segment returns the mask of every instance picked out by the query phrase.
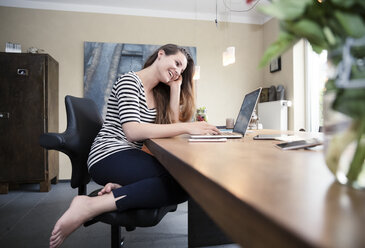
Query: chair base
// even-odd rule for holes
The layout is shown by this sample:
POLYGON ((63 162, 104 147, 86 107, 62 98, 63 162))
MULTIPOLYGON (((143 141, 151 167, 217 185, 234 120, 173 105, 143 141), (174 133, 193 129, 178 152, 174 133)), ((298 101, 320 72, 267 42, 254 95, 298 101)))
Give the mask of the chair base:
POLYGON ((114 248, 120 248, 124 246, 124 238, 121 237, 121 230, 120 226, 112 225, 111 228, 111 247, 114 248))

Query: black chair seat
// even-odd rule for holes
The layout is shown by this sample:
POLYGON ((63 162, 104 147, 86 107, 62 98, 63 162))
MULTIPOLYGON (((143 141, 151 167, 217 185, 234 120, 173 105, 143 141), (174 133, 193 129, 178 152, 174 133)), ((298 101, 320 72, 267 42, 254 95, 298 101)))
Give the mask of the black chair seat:
MULTIPOLYGON (((134 209, 121 212, 115 211, 104 213, 100 215, 85 223, 84 226, 88 226, 94 223, 98 222, 102 222, 107 224, 114 225, 124 226, 128 232, 135 229, 135 227, 148 227, 157 225, 165 215, 169 212, 173 212, 177 210, 177 205, 172 205, 170 206, 166 206, 159 208, 134 209)), ((101 189, 97 189, 88 195, 92 197, 96 196, 101 189)))

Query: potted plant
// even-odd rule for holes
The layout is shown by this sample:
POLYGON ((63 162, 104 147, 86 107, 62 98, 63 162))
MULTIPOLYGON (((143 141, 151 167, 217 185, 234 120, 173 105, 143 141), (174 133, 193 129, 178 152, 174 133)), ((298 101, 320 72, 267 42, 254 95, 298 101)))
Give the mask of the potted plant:
POLYGON ((261 8, 263 12, 278 19, 280 23, 280 33, 278 38, 266 51, 260 63, 263 66, 295 44, 299 40, 303 38, 309 42, 315 52, 319 53, 323 50, 327 50, 329 65, 332 69, 325 87, 324 105, 325 155, 327 165, 341 184, 348 184, 357 188, 365 189, 365 63, 365 0, 275 0, 261 8))
POLYGON ((201 107, 197 109, 196 115, 195 118, 196 116, 196 121, 205 121, 207 122, 208 120, 207 115, 207 111, 206 107, 201 107))

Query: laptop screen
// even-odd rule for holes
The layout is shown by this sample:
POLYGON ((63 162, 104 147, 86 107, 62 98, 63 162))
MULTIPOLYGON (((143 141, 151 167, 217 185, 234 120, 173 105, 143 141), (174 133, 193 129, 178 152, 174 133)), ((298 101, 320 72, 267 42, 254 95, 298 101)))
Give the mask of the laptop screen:
POLYGON ((252 92, 245 95, 242 105, 234 126, 233 132, 235 132, 240 133, 244 135, 250 122, 252 114, 256 105, 261 92, 262 88, 258 88, 258 89, 252 92))

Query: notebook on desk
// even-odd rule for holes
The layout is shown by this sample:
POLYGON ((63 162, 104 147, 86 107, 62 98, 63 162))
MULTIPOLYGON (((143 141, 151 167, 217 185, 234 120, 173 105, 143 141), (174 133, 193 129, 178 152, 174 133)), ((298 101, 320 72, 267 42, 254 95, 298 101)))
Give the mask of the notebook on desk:
POLYGON ((245 95, 244 99, 242 104, 232 132, 222 132, 221 134, 215 135, 190 135, 191 140, 192 139, 208 139, 215 138, 213 139, 224 138, 240 138, 244 137, 251 119, 252 114, 254 110, 260 95, 262 88, 259 88, 245 95))

